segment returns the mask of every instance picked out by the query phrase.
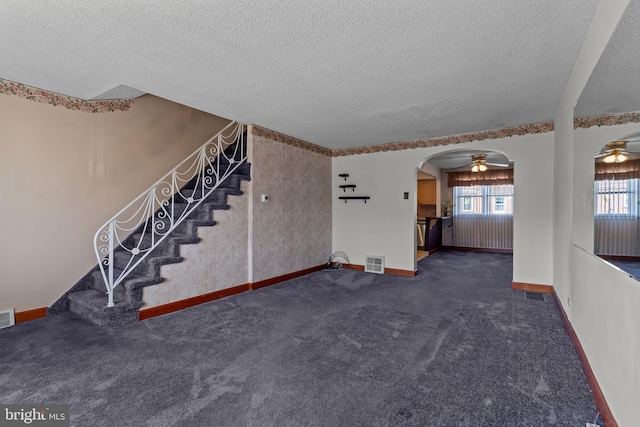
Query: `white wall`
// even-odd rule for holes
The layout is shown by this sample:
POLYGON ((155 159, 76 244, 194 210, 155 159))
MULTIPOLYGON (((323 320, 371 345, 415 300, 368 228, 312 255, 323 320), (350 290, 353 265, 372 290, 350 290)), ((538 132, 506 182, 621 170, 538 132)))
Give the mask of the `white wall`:
POLYGON ((603 392, 609 406, 619 426, 628 427, 637 426, 640 418, 640 337, 640 282, 594 255, 574 246, 572 253, 574 264, 572 275, 574 279, 571 292, 572 306, 571 322, 583 347, 595 376, 603 392))
POLYGON ((628 0, 601 1, 555 118, 554 169, 554 287, 574 329, 615 419, 620 426, 636 426, 640 417, 638 398, 640 394, 640 337, 640 284, 593 254, 593 201, 594 155, 604 143, 640 129, 638 124, 573 130, 573 111, 583 90, 607 43, 628 4, 628 0))
POLYGON ((574 245, 570 253, 572 265, 570 287, 567 295, 571 300, 569 317, 601 388, 619 426, 634 426, 640 418, 640 408, 637 404, 640 391, 640 283, 614 266, 593 254, 593 221, 594 207, 593 196, 594 156, 606 143, 632 133, 640 131, 640 124, 625 125, 574 130, 573 165, 573 211, 572 232, 574 245))
POLYGON ((415 171, 426 158, 443 151, 462 148, 495 150, 505 153, 509 159, 515 162, 514 250, 514 281, 552 285, 552 167, 549 161, 531 161, 552 150, 553 133, 520 136, 455 145, 338 157, 333 159, 333 251, 345 251, 354 264, 363 264, 365 255, 382 255, 386 257, 386 267, 414 271, 415 261, 415 248, 413 244, 415 232, 415 171), (337 187, 345 181, 337 175, 341 173, 350 173, 348 183, 357 184, 355 195, 367 195, 372 198, 365 204, 360 201, 351 201, 346 204, 337 198, 344 193, 337 187), (410 200, 401 199, 405 190, 410 193, 410 200))

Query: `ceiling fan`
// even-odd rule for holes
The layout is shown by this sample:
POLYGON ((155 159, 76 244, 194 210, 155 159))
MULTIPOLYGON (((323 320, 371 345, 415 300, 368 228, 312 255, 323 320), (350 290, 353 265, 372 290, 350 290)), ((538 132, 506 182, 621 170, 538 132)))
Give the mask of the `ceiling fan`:
POLYGON ((471 167, 471 172, 482 172, 487 171, 489 166, 496 167, 509 167, 509 164, 497 163, 490 163, 486 161, 487 154, 475 154, 471 156, 472 158, 472 163, 461 167, 462 168, 466 168, 471 167))
POLYGON ((640 156, 637 150, 633 151, 628 151, 627 146, 628 143, 637 148, 638 142, 640 142, 640 132, 638 132, 627 136, 615 141, 607 143, 602 149, 599 154, 595 156, 596 160, 600 160, 606 163, 621 163, 631 158, 636 158, 640 156))
POLYGON ((621 163, 627 160, 627 159, 634 154, 627 152, 627 141, 614 141, 608 143, 603 147, 601 151, 596 157, 596 159, 602 159, 603 162, 608 163, 621 163))

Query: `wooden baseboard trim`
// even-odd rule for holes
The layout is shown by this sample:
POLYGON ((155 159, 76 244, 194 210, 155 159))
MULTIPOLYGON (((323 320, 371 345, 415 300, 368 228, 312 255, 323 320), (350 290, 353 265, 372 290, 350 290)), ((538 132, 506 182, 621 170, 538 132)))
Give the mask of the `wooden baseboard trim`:
POLYGON ((249 283, 225 289, 170 303, 145 309, 139 311, 139 320, 143 320, 181 310, 193 306, 201 304, 225 297, 237 294, 249 290, 249 283))
POLYGON ((40 318, 46 317, 47 311, 47 307, 43 307, 35 309, 18 312, 15 312, 14 317, 15 323, 19 323, 34 320, 40 318))
POLYGON ((512 254, 513 253, 513 249, 509 249, 487 248, 466 247, 458 246, 444 246, 441 248, 445 249, 458 250, 464 251, 481 252, 504 253, 512 254))
POLYGON ((444 247, 440 246, 439 247, 432 249, 428 251, 428 254, 431 255, 436 252, 437 252, 443 248, 444 247))
POLYGON ((619 427, 607 403, 603 393, 591 368, 588 360, 581 344, 557 296, 553 291, 554 300, 562 318, 566 330, 569 336, 573 346, 579 358, 600 415, 606 427, 619 427))
POLYGON ((527 291, 545 293, 554 294, 554 290, 553 286, 547 285, 535 284, 519 282, 512 282, 512 289, 527 291))
POLYGON ((268 286, 309 274, 318 271, 325 269, 327 266, 327 264, 322 264, 317 266, 316 266, 294 272, 264 280, 248 284, 250 290, 256 290, 268 286))
MULTIPOLYGON (((390 268, 385 268, 384 274, 388 274, 409 277, 413 277, 417 275, 417 271, 411 270, 406 270, 390 268)), ((364 271, 364 265, 353 264, 345 266, 346 269, 351 269, 359 271, 364 271)))
POLYGON ((385 268, 385 274, 389 274, 408 277, 413 277, 417 275, 417 271, 411 270, 406 270, 389 268, 385 268))

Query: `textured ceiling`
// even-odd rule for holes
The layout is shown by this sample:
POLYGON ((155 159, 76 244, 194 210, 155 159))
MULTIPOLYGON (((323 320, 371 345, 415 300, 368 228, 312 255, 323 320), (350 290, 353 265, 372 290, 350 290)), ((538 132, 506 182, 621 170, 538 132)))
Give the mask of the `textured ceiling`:
POLYGON ((631 0, 624 14, 584 89, 575 109, 575 116, 580 117, 634 111, 640 111, 640 0, 631 0))
MULTIPOLYGON (((0 1, 0 77, 83 99, 103 98, 112 93, 149 93, 231 119, 256 124, 333 149, 450 135, 553 120, 599 1, 595 0, 478 1, 442 0, 260 1, 231 0, 180 2, 124 1, 120 0, 39 2, 18 0, 0 1)), ((600 111, 601 105, 585 98, 585 109, 600 111)), ((624 59, 638 70, 637 51, 635 56, 624 59)), ((626 80, 636 77, 621 70, 626 80)), ((629 18, 629 28, 638 19, 629 18)))

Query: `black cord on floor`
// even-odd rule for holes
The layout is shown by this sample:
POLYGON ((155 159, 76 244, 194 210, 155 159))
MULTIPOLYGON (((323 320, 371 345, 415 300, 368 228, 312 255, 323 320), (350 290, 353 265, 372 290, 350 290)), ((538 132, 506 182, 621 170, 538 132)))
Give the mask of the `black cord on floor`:
POLYGON ((326 270, 330 270, 341 269, 346 264, 350 269, 354 269, 353 268, 348 257, 343 251, 337 251, 332 254, 327 263, 326 270))

